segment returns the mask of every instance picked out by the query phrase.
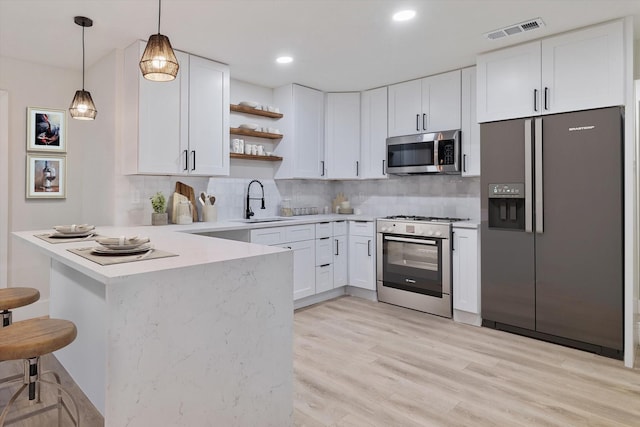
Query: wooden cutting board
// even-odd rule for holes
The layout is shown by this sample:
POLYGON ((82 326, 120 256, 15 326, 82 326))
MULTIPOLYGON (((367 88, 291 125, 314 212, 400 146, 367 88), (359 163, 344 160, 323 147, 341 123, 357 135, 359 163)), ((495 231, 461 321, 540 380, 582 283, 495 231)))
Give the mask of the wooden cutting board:
POLYGON ((192 210, 193 222, 198 222, 198 213, 196 201, 195 193, 193 188, 177 180, 175 187, 175 192, 183 195, 188 198, 192 205, 192 210))

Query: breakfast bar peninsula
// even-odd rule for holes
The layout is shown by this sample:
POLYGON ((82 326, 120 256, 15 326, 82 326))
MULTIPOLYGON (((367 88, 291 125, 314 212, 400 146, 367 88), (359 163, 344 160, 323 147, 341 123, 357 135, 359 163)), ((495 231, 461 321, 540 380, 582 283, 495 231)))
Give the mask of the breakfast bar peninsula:
POLYGON ((98 246, 93 240, 52 243, 35 236, 48 231, 15 232, 13 236, 50 256, 50 316, 74 321, 78 330, 77 340, 54 354, 105 418, 105 426, 292 426, 292 387, 293 257, 290 250, 182 233, 169 227, 97 227, 96 232, 101 236, 147 236, 155 249, 173 255, 161 258, 143 257, 111 265, 101 265, 70 250, 98 246))

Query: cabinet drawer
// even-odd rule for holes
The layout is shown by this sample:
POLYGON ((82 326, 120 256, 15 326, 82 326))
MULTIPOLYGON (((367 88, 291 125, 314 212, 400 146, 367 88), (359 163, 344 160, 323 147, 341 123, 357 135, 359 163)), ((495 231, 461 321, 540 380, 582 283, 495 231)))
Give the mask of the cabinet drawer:
POLYGON ((330 264, 326 264, 324 265, 316 267, 316 285, 315 290, 316 294, 327 291, 333 289, 333 266, 330 264))
POLYGON ((347 233, 347 221, 343 220, 339 221, 337 221, 333 222, 333 231, 332 235, 335 236, 346 235, 347 233))
POLYGON ((306 225, 290 226, 285 227, 286 242, 292 242, 315 239, 315 224, 304 224, 306 225))
POLYGON ((287 242, 287 238, 285 230, 285 227, 279 227, 277 228, 273 228, 255 229, 250 231, 250 242, 259 244, 268 245, 274 245, 283 243, 287 242))
POLYGON ((349 221, 349 234, 351 235, 366 236, 371 237, 374 233, 374 223, 369 221, 349 221))
POLYGON ((315 228, 316 238, 322 238, 331 237, 332 235, 332 226, 331 222, 323 222, 315 224, 315 228))
POLYGON ((333 244, 334 240, 329 237, 324 238, 316 240, 316 266, 324 265, 325 264, 329 264, 333 262, 333 250, 334 246, 333 244))

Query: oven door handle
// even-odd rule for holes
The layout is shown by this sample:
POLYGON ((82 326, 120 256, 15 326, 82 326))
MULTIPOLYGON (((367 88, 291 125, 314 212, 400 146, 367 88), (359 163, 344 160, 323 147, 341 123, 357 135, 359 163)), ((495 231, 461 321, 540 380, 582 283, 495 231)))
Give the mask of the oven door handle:
POLYGON ((415 239, 391 236, 384 236, 384 240, 394 241, 401 242, 412 243, 428 245, 437 245, 437 242, 432 240, 415 239))

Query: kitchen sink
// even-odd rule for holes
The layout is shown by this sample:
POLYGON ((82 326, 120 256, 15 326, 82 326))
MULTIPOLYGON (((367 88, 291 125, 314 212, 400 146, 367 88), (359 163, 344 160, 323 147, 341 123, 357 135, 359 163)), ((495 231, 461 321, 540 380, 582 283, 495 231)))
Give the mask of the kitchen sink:
POLYGON ((293 218, 275 217, 267 217, 263 218, 241 219, 234 220, 230 220, 231 222, 252 223, 259 223, 274 222, 287 221, 292 219, 293 218))

